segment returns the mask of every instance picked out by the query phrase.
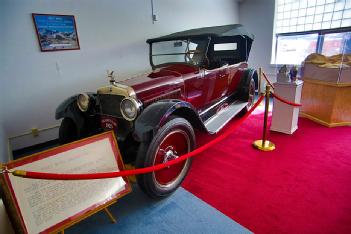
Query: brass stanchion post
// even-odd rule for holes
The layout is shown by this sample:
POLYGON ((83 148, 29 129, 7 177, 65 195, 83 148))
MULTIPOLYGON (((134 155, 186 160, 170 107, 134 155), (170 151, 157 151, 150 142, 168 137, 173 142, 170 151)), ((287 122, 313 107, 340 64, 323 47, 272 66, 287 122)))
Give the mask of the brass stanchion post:
MULTIPOLYGON (((263 71, 262 67, 259 67, 258 82, 258 95, 261 95, 262 93, 262 86, 261 88, 262 82, 263 71)), ((259 106, 262 106, 263 105, 262 101, 260 104, 259 102, 259 106)))
MULTIPOLYGON (((135 184, 136 182, 137 184, 136 177, 135 175, 130 175, 132 176, 128 176, 128 178, 130 182, 135 184)), ((125 170, 133 170, 136 168, 130 164, 125 164, 125 170)))
POLYGON ((270 86, 268 85, 266 85, 265 102, 264 124, 263 127, 263 135, 262 140, 257 140, 253 142, 253 146, 258 149, 264 151, 272 151, 275 149, 275 145, 271 142, 267 140, 267 126, 268 118, 269 104, 270 90, 270 86))
POLYGON ((261 82, 262 78, 262 67, 259 67, 258 82, 258 93, 260 96, 261 92, 261 86, 262 80, 261 82))

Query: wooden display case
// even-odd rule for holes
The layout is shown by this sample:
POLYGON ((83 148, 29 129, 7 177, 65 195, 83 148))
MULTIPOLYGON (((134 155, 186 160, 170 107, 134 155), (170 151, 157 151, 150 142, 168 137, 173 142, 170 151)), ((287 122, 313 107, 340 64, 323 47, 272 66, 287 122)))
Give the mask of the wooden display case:
POLYGON ((301 101, 302 105, 300 113, 300 116, 305 117, 323 125, 330 127, 343 126, 351 125, 351 82, 347 82, 339 83, 335 82, 312 79, 306 77, 302 80, 304 80, 304 85, 302 91, 302 97, 301 101))

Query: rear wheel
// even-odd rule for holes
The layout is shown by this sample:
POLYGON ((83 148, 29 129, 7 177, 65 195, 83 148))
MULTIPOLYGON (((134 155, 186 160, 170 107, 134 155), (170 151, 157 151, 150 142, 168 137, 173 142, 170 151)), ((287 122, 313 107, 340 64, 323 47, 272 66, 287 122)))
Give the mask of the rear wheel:
POLYGON ((65 117, 62 121, 59 130, 59 140, 60 144, 65 144, 74 141, 78 139, 78 134, 76 125, 72 119, 67 117, 65 117))
MULTIPOLYGON (((140 147, 136 163, 136 166, 139 168, 151 166, 159 164, 176 159, 176 158, 193 150, 195 146, 195 136, 194 131, 190 123, 186 120, 182 118, 174 118, 168 122, 158 130, 151 143, 142 143, 140 147)), ((141 189, 147 194, 152 197, 164 197, 169 195, 177 189, 187 174, 191 164, 191 159, 188 159, 179 163, 164 169, 154 172, 137 176, 138 183, 141 189)))
POLYGON ((247 111, 251 109, 250 108, 254 105, 255 93, 255 83, 254 79, 251 79, 249 86, 248 99, 248 105, 246 107, 247 111))
POLYGON ((251 78, 250 83, 245 88, 245 92, 243 93, 242 100, 247 101, 248 103, 245 107, 240 113, 240 115, 243 115, 247 113, 251 108, 254 104, 255 98, 255 82, 253 78, 251 78))

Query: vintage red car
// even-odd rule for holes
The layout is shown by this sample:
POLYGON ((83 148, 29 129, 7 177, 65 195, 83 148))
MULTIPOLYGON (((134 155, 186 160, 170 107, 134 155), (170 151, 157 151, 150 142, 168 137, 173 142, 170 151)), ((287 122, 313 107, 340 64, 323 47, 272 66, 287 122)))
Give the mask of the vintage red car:
MULTIPOLYGON (((233 117, 246 111, 253 105, 255 92, 255 82, 258 73, 253 69, 248 68, 247 62, 253 39, 253 35, 247 32, 242 25, 235 24, 194 29, 146 40, 150 47, 150 63, 153 71, 148 74, 135 77, 116 83, 113 72, 109 74, 110 84, 104 87, 99 88, 96 93, 83 93, 72 96, 62 103, 56 110, 56 119, 63 118, 59 132, 59 141, 65 143, 107 130, 114 129, 124 161, 133 163, 137 168, 146 167, 172 160, 183 154, 192 151, 196 146, 194 129, 212 134, 219 132, 233 117)), ((152 197, 160 197, 169 195, 178 188, 185 177, 191 165, 191 158, 181 163, 156 172, 138 176, 137 180, 142 190, 152 197)))

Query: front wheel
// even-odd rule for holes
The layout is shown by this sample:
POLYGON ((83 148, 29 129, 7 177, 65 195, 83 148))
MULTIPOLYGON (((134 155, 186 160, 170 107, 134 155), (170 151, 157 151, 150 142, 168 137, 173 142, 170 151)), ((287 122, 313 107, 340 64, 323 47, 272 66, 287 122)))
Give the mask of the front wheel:
MULTIPOLYGON (((195 136, 194 131, 190 123, 186 120, 182 118, 174 118, 168 122, 158 130, 151 143, 142 143, 139 150, 136 162, 136 167, 141 168, 160 164, 174 159, 193 150, 195 146, 195 136)), ((150 173, 137 176, 137 180, 140 187, 145 193, 154 198, 167 196, 174 192, 180 185, 186 176, 191 165, 191 158, 161 170, 150 173)))

